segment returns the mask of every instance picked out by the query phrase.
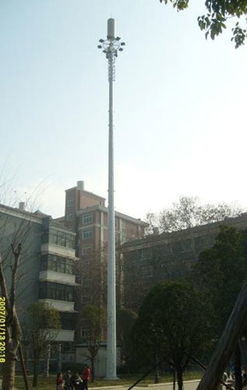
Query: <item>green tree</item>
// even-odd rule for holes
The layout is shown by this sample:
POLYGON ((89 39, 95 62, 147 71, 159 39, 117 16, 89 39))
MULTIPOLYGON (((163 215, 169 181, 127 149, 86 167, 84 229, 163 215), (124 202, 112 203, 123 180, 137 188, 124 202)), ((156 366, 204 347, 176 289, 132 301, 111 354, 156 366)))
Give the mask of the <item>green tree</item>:
POLYGON ((207 343, 211 338, 208 317, 208 309, 205 303, 201 300, 198 292, 187 282, 182 281, 178 282, 172 281, 158 283, 145 298, 139 312, 139 315, 133 329, 133 341, 140 357, 152 358, 154 364, 158 359, 167 361, 167 363, 171 364, 176 372, 178 386, 179 390, 183 390, 183 373, 189 362, 191 356, 198 353, 207 343))
POLYGON ((137 319, 137 314, 133 311, 128 309, 122 308, 124 309, 120 309, 117 313, 117 339, 121 349, 121 364, 125 366, 129 369, 131 368, 131 362, 130 364, 132 354, 132 350, 131 345, 132 347, 131 338, 131 332, 136 319, 137 319))
POLYGON ((202 252, 199 257, 199 261, 195 265, 192 272, 192 278, 196 287, 198 287, 211 302, 214 308, 215 316, 215 331, 220 334, 230 314, 243 283, 247 277, 247 264, 246 260, 247 238, 247 232, 241 232, 232 227, 222 226, 213 247, 202 252))
MULTIPOLYGON (((207 39, 208 35, 213 39, 218 35, 221 34, 226 27, 227 21, 233 18, 238 19, 244 16, 247 21, 246 15, 247 15, 247 0, 206 0, 205 3, 206 10, 206 14, 198 17, 198 24, 201 30, 205 32, 205 36, 207 39)), ((245 43, 245 40, 247 36, 246 27, 244 28, 239 25, 239 20, 237 20, 235 25, 232 29, 233 34, 231 39, 235 44, 235 48, 237 48, 245 43)), ((166 5, 169 1, 178 11, 186 9, 189 5, 189 0, 160 0, 161 4, 163 1, 166 5)))
POLYGON ((25 330, 25 336, 26 342, 30 347, 32 353, 33 359, 33 387, 36 387, 38 383, 38 368, 40 359, 44 355, 47 350, 49 345, 55 340, 59 329, 61 328, 60 315, 58 311, 50 305, 44 302, 38 302, 33 304, 28 307, 27 314, 25 330))
POLYGON ((105 314, 104 309, 99 306, 89 304, 85 306, 82 314, 82 318, 86 323, 86 335, 83 341, 86 343, 89 354, 88 357, 91 363, 92 375, 92 382, 94 381, 95 373, 95 361, 100 345, 102 338, 102 333, 104 328, 105 322, 105 314))
MULTIPOLYGON (((241 232, 232 227, 226 227, 222 226, 213 247, 204 251, 200 255, 199 260, 192 272, 192 278, 196 287, 200 289, 205 298, 210 301, 214 311, 214 329, 215 339, 219 338, 224 328, 228 318, 232 310, 243 283, 247 278, 247 231, 241 232)), ((241 361, 239 343, 235 349, 234 357, 235 365, 235 376, 237 380, 237 388, 241 388, 241 361)))

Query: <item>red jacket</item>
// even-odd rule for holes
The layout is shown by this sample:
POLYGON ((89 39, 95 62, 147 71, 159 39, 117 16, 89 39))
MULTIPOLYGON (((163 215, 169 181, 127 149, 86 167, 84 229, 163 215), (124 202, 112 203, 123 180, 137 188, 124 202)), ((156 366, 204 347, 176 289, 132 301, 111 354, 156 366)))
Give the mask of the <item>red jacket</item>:
POLYGON ((90 378, 91 372, 90 368, 86 367, 85 367, 82 372, 82 379, 85 380, 89 380, 90 378))
POLYGON ((63 377, 58 377, 56 380, 56 384, 59 385, 64 383, 63 377))

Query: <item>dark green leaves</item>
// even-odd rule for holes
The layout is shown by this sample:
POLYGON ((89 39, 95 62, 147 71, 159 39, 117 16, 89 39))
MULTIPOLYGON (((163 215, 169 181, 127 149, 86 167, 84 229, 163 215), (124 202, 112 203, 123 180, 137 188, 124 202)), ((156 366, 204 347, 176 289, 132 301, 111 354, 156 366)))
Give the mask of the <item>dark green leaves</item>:
MULTIPOLYGON (((182 10, 188 7, 189 1, 190 0, 169 0, 170 4, 171 2, 174 8, 177 8, 178 12, 180 10, 182 10)), ((166 5, 168 2, 168 0, 160 0, 161 4, 163 1, 166 5)))
MULTIPOLYGON (((198 24, 201 30, 205 32, 206 39, 209 35, 212 40, 226 29, 226 24, 227 20, 233 18, 233 17, 238 18, 245 16, 247 13, 247 0, 206 0, 205 5, 207 10, 207 14, 198 17, 198 24)), ((235 44, 235 48, 237 48, 244 44, 247 36, 246 28, 240 27, 238 23, 236 23, 235 27, 232 29, 233 35, 231 39, 235 44)), ((177 10, 182 10, 188 7, 189 1, 187 0, 169 0, 177 10)), ((160 0, 160 2, 168 3, 168 0, 160 0)))
POLYGON ((212 14, 214 15, 207 14, 207 16, 203 15, 199 17, 198 18, 198 24, 201 30, 206 30, 205 34, 206 40, 208 36, 209 34, 212 40, 213 39, 223 31, 221 30, 226 28, 225 24, 226 20, 221 14, 212 14))
POLYGON ((200 298, 200 294, 194 290, 192 286, 186 282, 167 281, 156 285, 145 298, 139 312, 139 316, 134 327, 134 341, 138 350, 147 356, 153 356, 158 353, 159 358, 178 363, 184 369, 188 361, 188 354, 197 353, 206 342, 209 329, 207 321, 207 309, 200 298))
POLYGON ((202 252, 198 262, 194 268, 192 276, 194 283, 211 303, 214 309, 215 315, 215 332, 219 335, 223 328, 231 311, 243 283, 247 278, 247 264, 246 259, 247 237, 246 232, 240 232, 231 227, 221 227, 221 231, 217 237, 213 247, 202 252))
POLYGON ((247 30, 240 27, 238 21, 235 26, 232 30, 233 34, 233 37, 231 39, 235 44, 235 48, 237 48, 242 45, 244 44, 245 40, 247 37, 247 30))

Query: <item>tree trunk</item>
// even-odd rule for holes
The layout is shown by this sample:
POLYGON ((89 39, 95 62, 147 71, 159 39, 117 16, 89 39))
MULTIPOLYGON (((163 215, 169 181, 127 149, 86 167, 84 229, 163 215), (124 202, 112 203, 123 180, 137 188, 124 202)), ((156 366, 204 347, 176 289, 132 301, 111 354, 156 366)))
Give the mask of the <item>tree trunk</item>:
POLYGON ((176 372, 174 368, 173 369, 173 390, 177 389, 176 388, 176 372))
POLYGON ((176 368, 177 378, 178 390, 183 390, 183 371, 181 367, 179 366, 177 367, 176 368))
POLYGON ((2 294, 6 302, 6 360, 4 366, 2 385, 2 390, 13 390, 15 381, 15 370, 16 366, 17 354, 20 338, 21 331, 18 319, 15 308, 16 286, 16 275, 19 262, 20 258, 21 248, 21 244, 19 244, 17 250, 14 249, 13 245, 11 245, 13 256, 14 254, 14 265, 12 269, 12 282, 10 290, 10 298, 9 296, 6 282, 3 270, 1 255, 0 258, 0 285, 2 294))
POLYGON ((32 385, 33 387, 37 387, 38 382, 39 366, 39 359, 35 358, 33 361, 33 378, 32 385))
POLYGON ((154 383, 157 384, 159 383, 159 367, 156 366, 155 368, 154 383))
POLYGON ((234 353, 234 365, 235 383, 235 390, 242 390, 242 382, 241 363, 241 353, 239 343, 237 343, 234 353))
POLYGON ((247 283, 245 283, 242 288, 236 302, 232 312, 229 318, 223 333, 218 343, 215 351, 211 359, 207 369, 204 375, 197 388, 197 390, 209 390, 216 389, 218 384, 219 384, 226 366, 229 361, 232 354, 233 353, 244 326, 247 320, 247 283))
POLYGON ((159 361, 157 353, 155 355, 155 371, 154 382, 155 384, 159 383, 159 361))
POLYGON ((91 375, 92 373, 91 377, 91 381, 94 382, 95 376, 95 358, 91 358, 91 375))
POLYGON ((28 381, 27 374, 26 366, 23 354, 22 346, 23 345, 19 344, 19 353, 20 359, 23 375, 23 377, 25 385, 26 390, 29 390, 29 385, 28 381))
POLYGON ((6 345, 6 361, 4 365, 3 373, 2 390, 12 390, 14 389, 15 379, 16 356, 17 356, 17 347, 13 347, 12 343, 8 341, 8 345, 6 345))

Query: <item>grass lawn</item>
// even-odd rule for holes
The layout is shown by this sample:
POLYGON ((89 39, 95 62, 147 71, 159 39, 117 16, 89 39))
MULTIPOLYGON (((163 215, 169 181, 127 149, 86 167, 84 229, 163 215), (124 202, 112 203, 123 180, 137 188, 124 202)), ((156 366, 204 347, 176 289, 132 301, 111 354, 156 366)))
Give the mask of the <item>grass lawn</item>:
MULTIPOLYGON (((140 375, 120 375, 119 380, 111 381, 106 380, 102 379, 96 379, 93 383, 89 382, 89 388, 96 387, 111 386, 118 385, 116 386, 122 385, 126 386, 131 385, 137 380, 141 377, 141 373, 140 375)), ((39 379, 37 390, 55 390, 56 386, 55 385, 55 380, 56 376, 52 375, 48 378, 46 378, 41 375, 39 379)), ((202 373, 198 372, 187 372, 184 376, 184 380, 197 379, 201 378, 202 373)), ((143 386, 154 383, 154 376, 149 376, 140 382, 137 386, 143 386)), ((22 377, 18 375, 16 378, 16 388, 19 390, 25 389, 24 384, 22 377)), ((172 377, 168 375, 160 377, 160 382, 172 382, 172 377)), ((31 385, 31 377, 29 377, 29 381, 31 385)))

